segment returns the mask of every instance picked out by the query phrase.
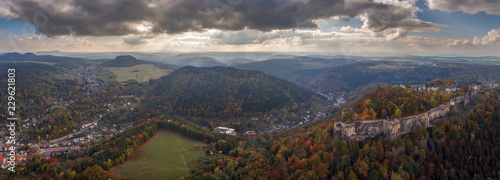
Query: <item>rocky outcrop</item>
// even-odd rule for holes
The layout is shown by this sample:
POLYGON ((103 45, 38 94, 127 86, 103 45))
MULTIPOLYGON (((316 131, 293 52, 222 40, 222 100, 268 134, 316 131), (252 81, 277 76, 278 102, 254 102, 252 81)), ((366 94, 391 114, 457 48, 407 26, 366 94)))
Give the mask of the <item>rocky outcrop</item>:
POLYGON ((466 104, 476 100, 479 95, 479 91, 476 90, 465 95, 454 98, 454 104, 448 102, 444 104, 423 113, 415 115, 399 118, 392 120, 383 119, 373 120, 360 120, 350 123, 336 122, 335 125, 334 136, 338 136, 345 140, 355 139, 356 140, 361 141, 369 137, 373 137, 382 133, 384 133, 386 139, 391 141, 404 134, 410 133, 417 128, 426 128, 435 124, 441 118, 447 116, 452 109, 457 105, 461 103, 466 104))

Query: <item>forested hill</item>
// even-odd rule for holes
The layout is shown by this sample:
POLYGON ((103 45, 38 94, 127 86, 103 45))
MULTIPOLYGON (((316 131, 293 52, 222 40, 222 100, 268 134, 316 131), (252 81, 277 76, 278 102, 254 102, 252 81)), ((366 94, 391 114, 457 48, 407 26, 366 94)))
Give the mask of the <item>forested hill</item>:
POLYGON ((209 118, 226 118, 244 115, 249 115, 287 107, 302 107, 312 100, 316 100, 323 101, 316 96, 314 92, 282 79, 256 71, 248 70, 244 70, 228 67, 220 67, 200 68, 187 66, 157 80, 151 81, 150 86, 154 87, 150 90, 146 99, 148 106, 161 113, 171 113, 184 116, 191 116, 209 118))
POLYGON ((487 80, 491 81, 500 79, 500 66, 488 65, 482 65, 458 63, 438 63, 434 65, 420 65, 415 63, 405 62, 383 61, 365 61, 331 68, 326 72, 317 77, 316 81, 310 81, 306 86, 321 92, 322 91, 334 92, 337 91, 347 91, 352 90, 358 87, 375 83, 388 83, 395 84, 399 83, 406 84, 419 84, 436 79, 441 79, 454 80, 460 83, 467 83, 476 82, 482 80, 487 80))
POLYGON ((101 66, 108 67, 129 67, 137 65, 146 64, 153 64, 160 68, 165 69, 175 69, 175 67, 173 65, 161 63, 154 62, 142 60, 139 60, 132 56, 128 55, 120 55, 122 56, 117 56, 115 59, 102 63, 101 66))
MULTIPOLYGON (((15 91, 16 89, 15 99, 17 109, 19 110, 17 114, 21 117, 34 117, 40 115, 40 113, 45 111, 49 102, 55 99, 76 99, 80 93, 74 93, 80 91, 80 82, 74 79, 68 78, 56 78, 59 77, 63 77, 65 69, 49 65, 39 63, 27 62, 19 62, 11 63, 9 62, 0 64, 0 83, 7 85, 8 81, 8 69, 15 68, 15 91)), ((7 110, 7 93, 4 93, 0 99, 0 109, 7 110)), ((5 119, 0 120, 2 123, 5 119)))
POLYGON ((319 75, 326 72, 331 68, 338 66, 354 63, 356 62, 356 60, 339 57, 324 57, 304 56, 299 57, 287 58, 280 58, 261 61, 235 65, 234 67, 243 69, 256 70, 282 78, 298 84, 305 85, 314 80, 319 75))
MULTIPOLYGON (((355 101, 354 100, 353 110, 357 113, 358 117, 350 117, 350 118, 367 120, 372 119, 374 120, 378 118, 380 119, 388 117, 392 119, 420 113, 428 110, 446 102, 448 102, 455 96, 461 92, 463 93, 471 91, 470 90, 469 86, 465 85, 458 92, 444 93, 441 91, 419 91, 392 86, 388 85, 389 86, 377 86, 371 91, 355 101)), ((344 113, 344 115, 349 116, 353 114, 348 113, 344 113)), ((453 81, 447 84, 455 83, 453 81)))

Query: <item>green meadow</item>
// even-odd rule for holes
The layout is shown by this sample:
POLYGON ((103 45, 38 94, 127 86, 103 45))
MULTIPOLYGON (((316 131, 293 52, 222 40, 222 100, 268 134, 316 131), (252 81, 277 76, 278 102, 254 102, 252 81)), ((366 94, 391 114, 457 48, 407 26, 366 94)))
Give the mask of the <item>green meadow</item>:
POLYGON ((191 150, 196 146, 205 146, 203 142, 194 140, 173 132, 162 130, 158 130, 155 135, 135 151, 133 156, 123 164, 117 166, 111 169, 111 172, 119 174, 126 178, 133 180, 138 179, 143 180, 148 179, 156 179, 160 180, 169 179, 176 179, 189 173, 188 162, 205 156, 204 148, 198 148, 198 150, 191 150))

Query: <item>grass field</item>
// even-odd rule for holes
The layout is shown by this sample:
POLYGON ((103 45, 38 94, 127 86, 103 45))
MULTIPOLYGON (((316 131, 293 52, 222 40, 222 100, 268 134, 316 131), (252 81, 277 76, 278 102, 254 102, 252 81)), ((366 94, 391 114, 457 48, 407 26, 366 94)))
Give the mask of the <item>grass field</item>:
POLYGON ((106 83, 110 83, 115 81, 116 76, 110 71, 105 68, 98 68, 96 72, 97 72, 97 74, 101 80, 102 80, 106 83))
POLYGON ((205 145, 203 142, 197 141, 175 133, 163 130, 158 130, 155 135, 135 151, 133 156, 123 164, 122 164, 111 169, 111 172, 120 174, 124 177, 132 180, 137 179, 143 180, 156 179, 162 180, 167 179, 176 179, 188 173, 187 163, 192 160, 200 158, 205 156, 203 148, 195 151, 190 150, 196 145, 205 145))
POLYGON ((156 79, 168 74, 173 71, 169 70, 165 70, 160 68, 156 68, 154 65, 150 64, 140 64, 142 65, 138 65, 129 67, 114 67, 106 68, 118 77, 115 79, 119 82, 123 82, 132 79, 136 80, 139 82, 145 82, 150 80, 151 79, 156 79))

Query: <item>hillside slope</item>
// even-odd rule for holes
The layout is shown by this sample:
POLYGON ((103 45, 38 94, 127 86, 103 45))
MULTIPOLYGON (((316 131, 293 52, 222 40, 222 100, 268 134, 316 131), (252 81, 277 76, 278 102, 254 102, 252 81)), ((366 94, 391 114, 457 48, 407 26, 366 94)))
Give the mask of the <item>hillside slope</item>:
POLYGON ((147 101, 153 104, 149 107, 157 107, 160 112, 167 112, 182 115, 210 118, 226 118, 235 116, 246 115, 258 112, 266 112, 275 109, 279 109, 289 105, 297 104, 300 106, 313 99, 318 99, 313 91, 309 90, 287 81, 256 71, 244 70, 228 67, 199 68, 187 66, 157 80, 150 82, 153 89, 149 91, 147 101))
POLYGON ((251 63, 241 64, 234 65, 234 67, 244 69, 256 70, 282 78, 302 85, 306 85, 317 77, 323 73, 327 72, 328 68, 332 68, 338 66, 352 63, 356 62, 355 60, 343 58, 320 57, 308 56, 303 56, 299 57, 280 57, 273 59, 251 63))

